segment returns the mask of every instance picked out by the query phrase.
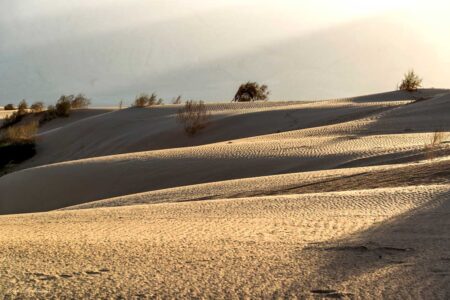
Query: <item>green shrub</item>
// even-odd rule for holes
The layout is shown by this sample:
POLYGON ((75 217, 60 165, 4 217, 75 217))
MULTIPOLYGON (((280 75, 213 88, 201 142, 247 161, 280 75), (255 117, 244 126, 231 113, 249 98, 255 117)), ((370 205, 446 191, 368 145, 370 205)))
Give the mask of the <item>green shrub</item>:
POLYGON ((206 106, 203 101, 196 102, 191 100, 186 102, 183 108, 180 109, 177 114, 177 121, 182 124, 186 133, 191 136, 195 135, 199 130, 204 129, 208 125, 209 121, 210 115, 207 111, 206 106))
POLYGON ((258 83, 254 82, 248 82, 246 83, 241 85, 238 90, 233 100, 235 102, 245 102, 263 100, 268 100, 269 95, 270 93, 267 85, 261 85, 261 87, 258 83))

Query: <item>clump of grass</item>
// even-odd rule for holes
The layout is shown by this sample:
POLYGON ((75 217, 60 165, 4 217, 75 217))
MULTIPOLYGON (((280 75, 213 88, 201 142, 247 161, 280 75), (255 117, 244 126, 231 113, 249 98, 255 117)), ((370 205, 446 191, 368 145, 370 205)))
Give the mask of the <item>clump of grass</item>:
POLYGON ((424 148, 425 152, 425 158, 431 160, 436 158, 436 150, 438 150, 446 138, 446 136, 444 132, 440 131, 435 131, 432 135, 429 143, 426 144, 424 148))
POLYGON ((210 115, 207 110, 207 108, 203 101, 198 101, 200 102, 190 100, 185 103, 184 107, 179 110, 177 114, 177 121, 183 125, 184 130, 188 135, 193 136, 208 125, 210 117, 210 115))

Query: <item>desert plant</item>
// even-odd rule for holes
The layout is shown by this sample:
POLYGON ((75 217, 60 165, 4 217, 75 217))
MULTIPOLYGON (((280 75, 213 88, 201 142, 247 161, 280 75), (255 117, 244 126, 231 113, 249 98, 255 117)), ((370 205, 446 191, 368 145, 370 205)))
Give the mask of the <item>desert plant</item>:
POLYGON ((71 101, 71 108, 74 109, 86 108, 87 107, 91 104, 91 100, 84 95, 83 94, 79 94, 75 96, 70 95, 74 98, 71 101))
POLYGON ((181 104, 182 102, 182 96, 180 95, 172 100, 172 104, 181 104))
POLYGON ((261 87, 258 83, 254 82, 248 82, 246 83, 241 85, 238 90, 233 100, 235 102, 245 102, 263 100, 267 100, 270 93, 267 85, 261 85, 261 87))
POLYGON ((142 107, 151 106, 163 103, 158 103, 157 96, 154 92, 150 95, 145 93, 143 93, 136 97, 133 107, 142 107))
POLYGON ((55 112, 56 116, 61 117, 67 117, 71 114, 70 113, 72 106, 72 101, 74 100, 74 96, 72 95, 67 95, 69 96, 63 95, 58 99, 58 100, 55 106, 55 112))
POLYGON ((8 104, 4 106, 4 110, 15 110, 15 108, 13 104, 8 104))
POLYGON ((34 113, 38 113, 43 111, 44 109, 44 103, 42 102, 37 102, 33 103, 30 107, 31 111, 34 113))
POLYGON ((433 133, 431 137, 430 142, 425 145, 425 157, 428 159, 434 159, 436 155, 436 151, 444 141, 446 138, 445 133, 441 131, 438 130, 433 133))
POLYGON ((157 105, 163 105, 164 103, 164 99, 160 98, 159 99, 156 104, 157 105))
POLYGON ((23 124, 18 124, 7 128, 3 130, 1 137, 1 142, 9 144, 14 144, 29 143, 34 142, 34 139, 37 132, 38 126, 38 122, 34 121, 30 121, 23 124))
POLYGON ((206 127, 209 121, 210 115, 207 110, 207 108, 203 101, 196 102, 191 100, 186 102, 183 108, 180 109, 177 114, 177 121, 182 124, 186 133, 191 136, 195 135, 198 131, 206 127))
POLYGON ((28 123, 14 125, 7 128, 0 132, 0 170, 4 172, 3 168, 12 163, 19 163, 31 157, 36 153, 35 146, 35 137, 38 127, 38 121, 26 122, 28 123))
POLYGON ((18 114, 25 114, 27 113, 28 105, 25 99, 21 101, 18 106, 18 114))
POLYGON ((413 71, 415 70, 410 70, 405 74, 401 84, 400 83, 399 90, 402 90, 411 92, 415 91, 422 86, 422 79, 413 71))

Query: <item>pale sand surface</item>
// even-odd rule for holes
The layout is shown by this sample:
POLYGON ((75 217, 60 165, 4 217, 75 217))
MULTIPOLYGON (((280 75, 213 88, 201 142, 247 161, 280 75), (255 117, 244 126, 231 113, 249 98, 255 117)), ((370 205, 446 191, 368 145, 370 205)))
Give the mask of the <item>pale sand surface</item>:
POLYGON ((212 124, 194 138, 185 137, 174 119, 179 106, 173 105, 144 109, 81 111, 79 118, 61 120, 42 129, 38 142, 38 155, 18 168, 23 169, 0 178, 0 214, 10 214, 0 216, 0 295, 5 299, 124 298, 267 298, 446 299, 450 297, 450 94, 445 90, 424 90, 415 94, 395 92, 353 98, 303 103, 293 102, 208 104, 212 117, 212 124), (432 151, 424 150, 436 130, 444 131, 443 142, 432 151))
POLYGON ((313 298, 313 289, 334 290, 347 296, 378 298, 383 296, 395 298, 448 298, 450 257, 449 246, 450 185, 423 186, 301 195, 278 196, 137 206, 6 216, 0 218, 0 253, 1 265, 0 292, 12 297, 75 297, 106 298, 112 295, 126 297, 198 297, 219 298, 295 296, 313 298))

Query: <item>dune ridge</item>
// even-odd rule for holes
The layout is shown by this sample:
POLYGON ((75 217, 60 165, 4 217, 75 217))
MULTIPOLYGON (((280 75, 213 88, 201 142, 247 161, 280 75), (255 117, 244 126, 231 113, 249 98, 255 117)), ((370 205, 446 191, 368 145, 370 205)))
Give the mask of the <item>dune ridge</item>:
POLYGON ((186 137, 175 120, 179 104, 140 109, 81 111, 72 120, 61 120, 42 129, 38 139, 38 155, 0 179, 0 296, 8 298, 250 298, 297 298, 304 299, 329 298, 423 298, 444 299, 450 296, 449 214, 450 208, 450 90, 430 89, 415 93, 393 92, 327 101, 207 104, 212 116, 211 124, 196 137, 186 137), (440 145, 429 146, 435 131, 444 133, 440 145))

